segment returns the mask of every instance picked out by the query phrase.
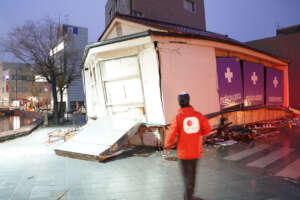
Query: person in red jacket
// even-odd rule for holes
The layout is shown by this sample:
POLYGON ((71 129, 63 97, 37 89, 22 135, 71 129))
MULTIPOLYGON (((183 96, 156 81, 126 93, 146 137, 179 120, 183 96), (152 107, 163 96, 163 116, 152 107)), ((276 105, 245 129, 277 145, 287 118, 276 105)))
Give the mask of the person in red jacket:
POLYGON ((193 107, 190 104, 190 97, 188 93, 183 93, 178 96, 178 102, 181 108, 172 123, 167 133, 167 136, 164 148, 167 155, 168 150, 172 148, 174 144, 177 136, 177 156, 179 160, 180 165, 183 176, 185 188, 184 196, 184 200, 200 200, 200 198, 194 197, 194 191, 196 172, 197 167, 198 159, 201 158, 203 152, 202 137, 208 134, 211 130, 211 128, 206 117, 205 117, 199 112, 195 111, 193 107))

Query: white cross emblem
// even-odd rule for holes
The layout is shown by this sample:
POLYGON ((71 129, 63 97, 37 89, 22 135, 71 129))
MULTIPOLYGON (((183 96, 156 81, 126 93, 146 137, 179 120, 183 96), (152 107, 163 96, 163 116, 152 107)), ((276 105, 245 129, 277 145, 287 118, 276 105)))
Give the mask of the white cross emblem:
POLYGON ((233 77, 233 73, 231 72, 229 67, 227 67, 227 69, 225 70, 227 70, 225 74, 225 78, 228 79, 228 83, 231 83, 233 81, 231 80, 233 77))
POLYGON ((278 88, 277 87, 279 83, 278 78, 277 80, 277 76, 275 76, 273 82, 274 88, 278 88))
POLYGON ((256 85, 256 83, 258 80, 258 75, 257 77, 256 72, 253 72, 253 76, 252 74, 251 79, 253 81, 253 85, 256 85))

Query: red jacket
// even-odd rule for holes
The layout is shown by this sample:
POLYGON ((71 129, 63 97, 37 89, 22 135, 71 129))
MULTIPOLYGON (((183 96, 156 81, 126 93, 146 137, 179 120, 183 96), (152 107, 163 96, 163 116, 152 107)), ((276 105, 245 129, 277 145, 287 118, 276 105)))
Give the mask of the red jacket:
POLYGON ((206 117, 204 117, 201 113, 197 112, 191 107, 186 107, 181 109, 180 109, 176 117, 173 121, 172 124, 167 133, 167 136, 165 144, 165 149, 170 149, 173 145, 176 139, 176 135, 178 140, 177 145, 177 155, 179 159, 186 160, 196 159, 201 157, 203 149, 202 142, 202 136, 207 135, 211 130, 210 126, 206 117))

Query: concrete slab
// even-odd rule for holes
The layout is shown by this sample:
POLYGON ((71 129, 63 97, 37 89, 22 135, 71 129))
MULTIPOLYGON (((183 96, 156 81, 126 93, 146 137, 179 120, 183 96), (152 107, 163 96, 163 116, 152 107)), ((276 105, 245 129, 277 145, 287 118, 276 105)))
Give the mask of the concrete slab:
POLYGON ((130 137, 134 135, 137 131, 141 124, 141 122, 136 120, 119 118, 113 117, 105 117, 107 118, 102 118, 88 124, 75 136, 70 140, 55 148, 55 152, 57 155, 86 160, 99 160, 99 155, 107 155, 112 154, 118 151, 123 144, 128 141, 130 137))

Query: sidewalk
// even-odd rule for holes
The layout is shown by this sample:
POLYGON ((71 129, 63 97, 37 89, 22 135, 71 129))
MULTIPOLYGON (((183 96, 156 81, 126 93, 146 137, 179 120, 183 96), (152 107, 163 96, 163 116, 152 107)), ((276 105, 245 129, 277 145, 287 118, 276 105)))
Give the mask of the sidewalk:
MULTIPOLYGON (((50 128, 39 128, 30 135, 0 144, 0 199, 11 200, 55 200, 65 192, 61 200, 141 200, 182 200, 183 193, 181 176, 177 162, 162 160, 160 152, 155 152, 149 157, 130 157, 102 163, 78 160, 56 156, 52 149, 60 143, 48 144, 47 133, 61 127, 52 127, 50 128)), ((239 144, 223 148, 207 148, 199 165, 198 182, 196 190, 196 195, 208 200, 249 200, 260 200, 300 199, 300 185, 275 176, 271 176, 267 171, 245 167, 243 160, 239 162, 224 160, 225 156, 232 155, 249 148, 249 145, 239 144)))

